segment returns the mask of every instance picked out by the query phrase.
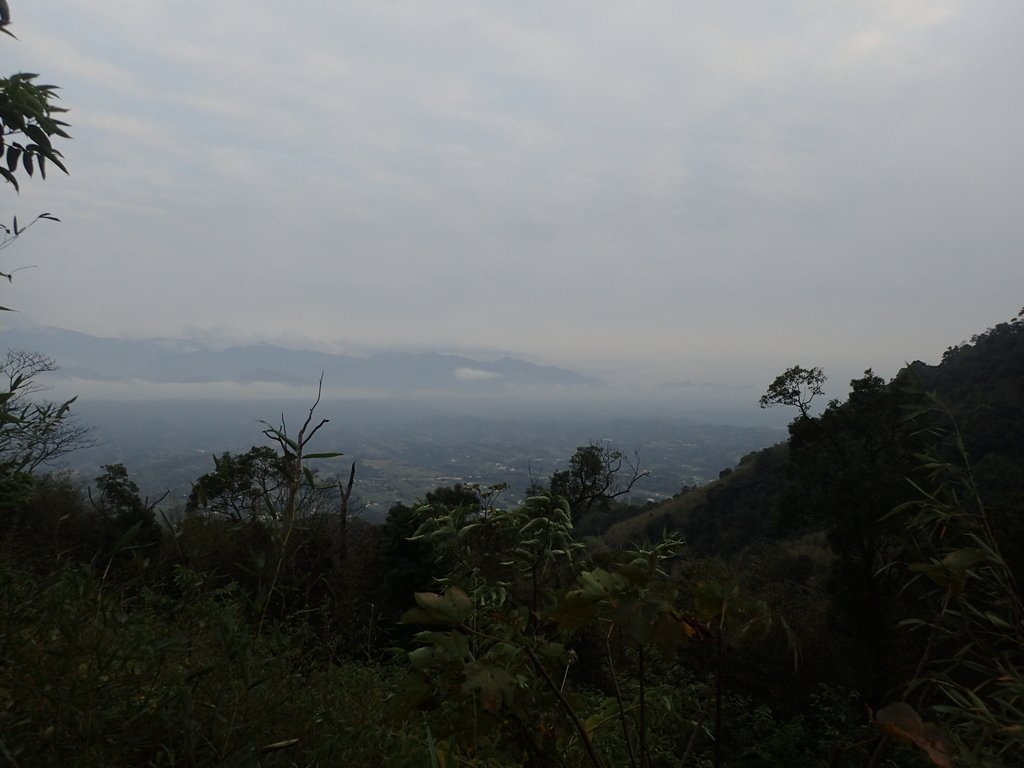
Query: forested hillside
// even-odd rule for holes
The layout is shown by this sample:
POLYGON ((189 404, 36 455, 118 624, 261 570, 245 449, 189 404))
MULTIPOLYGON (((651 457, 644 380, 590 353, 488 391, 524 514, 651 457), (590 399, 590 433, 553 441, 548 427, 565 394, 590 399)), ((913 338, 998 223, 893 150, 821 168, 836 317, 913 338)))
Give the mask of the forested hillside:
POLYGON ((749 455, 714 481, 653 510, 631 511, 616 502, 644 472, 619 451, 582 445, 569 468, 537 482, 525 504, 503 509, 499 489, 471 486, 425 489, 421 504, 394 506, 383 525, 369 525, 350 515, 351 475, 336 446, 317 444, 322 423, 315 404, 299 420, 264 425, 271 447, 221 458, 196 484, 183 520, 165 521, 120 465, 107 465, 90 491, 26 461, 32 430, 52 427, 19 396, 5 400, 0 531, 0 753, 10 765, 165 765, 902 766, 1008 766, 1024 764, 1021 713, 1024 619, 1020 598, 1022 413, 1024 324, 1017 318, 952 349, 936 367, 916 362, 888 383, 867 371, 843 402, 812 403, 819 370, 792 368, 769 388, 766 403, 796 405, 788 442, 749 455), (331 481, 306 466, 311 459, 337 462, 342 471, 331 481))
MULTIPOLYGON (((70 128, 58 88, 28 70, 0 78, 0 184, 33 209, 0 222, 1 283, 10 290, 37 261, 60 277, 8 301, 116 335, 206 328, 235 341, 221 350, 48 332, 0 358, 0 766, 315 767, 319 766, 689 768, 1013 768, 1024 764, 1024 313, 947 350, 939 364, 912 363, 889 382, 867 369, 842 399, 822 403, 826 371, 794 364, 767 384, 760 406, 790 409, 789 439, 707 474, 749 448, 739 433, 712 452, 701 430, 661 435, 662 459, 690 483, 668 502, 639 457, 596 437, 565 460, 564 447, 492 453, 494 470, 531 483, 523 497, 460 462, 424 426, 432 486, 384 499, 384 516, 360 517, 354 451, 326 426, 324 372, 361 391, 528 398, 540 421, 545 390, 579 398, 603 382, 561 367, 423 351, 445 337, 459 350, 540 347, 549 358, 625 367, 644 392, 728 390, 716 374, 762 352, 876 343, 881 332, 906 330, 906 294, 920 290, 933 321, 951 298, 978 307, 1008 295, 1019 272, 1019 139, 1011 129, 1020 59, 1014 4, 953 4, 939 10, 894 4, 728 9, 590 3, 552 10, 515 4, 306 4, 299 13, 249 4, 69 4, 44 21, 28 3, 26 33, 53 25, 41 47, 91 104, 77 139, 82 163, 59 198, 78 218, 26 260, 5 258, 35 223, 60 221, 27 190, 63 164, 70 128), (65 350, 74 381, 286 388, 322 372, 315 400, 255 425, 251 450, 190 446, 177 469, 189 487, 173 507, 143 493, 118 452, 90 480, 47 469, 69 454, 104 450, 69 394, 48 401, 42 380, 57 364, 34 340, 65 350), (321 348, 378 349, 366 357, 252 345, 267 338, 308 339, 321 348)), ((377 480, 417 441, 402 416, 394 439, 381 438, 377 480)), ((120 410, 148 447, 176 463, 165 433, 120 410)), ((0 40, 14 41, 8 0, 0 0, 0 40)))

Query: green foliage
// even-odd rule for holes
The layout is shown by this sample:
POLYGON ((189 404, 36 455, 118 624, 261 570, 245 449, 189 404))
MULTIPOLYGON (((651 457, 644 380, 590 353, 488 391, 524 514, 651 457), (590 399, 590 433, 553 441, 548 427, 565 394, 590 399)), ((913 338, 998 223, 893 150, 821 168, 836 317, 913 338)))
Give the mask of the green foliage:
POLYGON ((584 751, 593 749, 577 714, 551 676, 567 674, 572 657, 551 622, 541 616, 553 607, 554 595, 547 588, 574 568, 574 554, 580 547, 571 540, 571 519, 565 500, 544 496, 531 498, 523 508, 510 511, 424 508, 424 519, 414 539, 430 543, 449 568, 444 594, 416 594, 417 606, 402 616, 405 622, 437 626, 415 635, 420 647, 409 654, 411 670, 392 703, 400 717, 424 706, 435 710, 429 724, 442 754, 468 760, 473 756, 515 765, 562 763, 564 752, 581 749, 574 740, 582 739, 584 751), (574 726, 566 726, 566 711, 574 726))
POLYGON ((815 367, 808 369, 795 365, 777 376, 759 401, 760 407, 765 408, 781 405, 796 407, 803 418, 810 418, 810 406, 814 398, 824 394, 823 385, 827 378, 821 368, 815 367))
POLYGON ((140 497, 138 486, 129 476, 124 464, 103 465, 104 472, 95 479, 98 495, 90 496, 90 500, 101 521, 104 536, 102 547, 96 554, 106 560, 108 569, 115 559, 123 559, 130 556, 135 562, 136 567, 144 565, 150 557, 157 554, 163 532, 156 521, 155 508, 159 501, 152 503, 140 497))
POLYGON ((819 417, 800 416, 791 423, 786 485, 779 502, 779 524, 792 531, 824 530, 834 557, 830 584, 836 621, 842 633, 852 640, 848 662, 869 701, 878 704, 904 660, 906 642, 896 633, 896 624, 907 607, 900 602, 901 583, 893 572, 883 567, 901 555, 904 531, 885 516, 889 510, 911 498, 912 487, 907 481, 917 470, 915 455, 922 445, 915 426, 906 419, 906 407, 918 398, 905 390, 902 380, 887 383, 868 370, 862 378, 851 381, 847 402, 832 401, 819 417))
POLYGON ((310 442, 328 420, 313 423, 321 389, 296 435, 290 435, 283 414, 279 427, 264 422, 264 434, 278 446, 278 451, 266 445, 237 456, 227 453, 215 458, 215 471, 201 476, 194 485, 186 507, 187 515, 172 526, 173 559, 175 563, 217 574, 218 584, 233 583, 240 587, 251 614, 261 629, 269 617, 283 619, 297 613, 305 615, 315 611, 328 631, 336 618, 327 604, 311 605, 321 601, 341 602, 345 596, 347 517, 345 508, 354 480, 354 466, 347 487, 334 481, 324 481, 308 464, 309 460, 339 457, 339 452, 310 452, 310 442))
POLYGON ((78 424, 70 412, 76 397, 61 403, 37 400, 34 396, 47 388, 39 380, 40 376, 56 370, 57 366, 52 359, 39 353, 9 350, 0 361, 0 376, 4 381, 4 391, 0 392, 0 477, 33 472, 72 451, 91 446, 93 442, 89 435, 89 429, 78 424))
MULTIPOLYGON (((183 518, 163 538, 151 505, 121 463, 105 465, 88 500, 68 477, 38 475, 45 463, 88 440, 70 418, 72 403, 33 402, 37 374, 53 369, 47 357, 10 352, 2 366, 9 383, 0 400, 0 754, 11 765, 285 766, 312 765, 612 766, 919 765, 1021 766, 1024 753, 1024 608, 1017 583, 1024 547, 1021 487, 1024 325, 1019 317, 948 351, 938 369, 914 366, 920 378, 964 407, 963 431, 933 429, 945 417, 906 389, 909 374, 887 384, 869 370, 852 384, 849 399, 810 413, 826 379, 821 369, 794 366, 774 379, 759 404, 796 407, 789 444, 749 455, 707 488, 692 491, 645 522, 651 543, 625 551, 582 546, 579 525, 601 532, 623 509, 614 503, 646 475, 635 460, 601 442, 580 447, 549 485, 515 509, 499 509, 500 487, 458 486, 431 491, 418 511, 396 504, 383 527, 359 526, 365 547, 349 547, 348 501, 354 484, 325 483, 308 462, 342 454, 310 451, 320 393, 297 432, 264 422, 272 446, 216 457, 214 471, 197 478, 183 518), (375 632, 401 643, 403 632, 374 626, 397 616, 399 604, 412 647, 396 649, 402 667, 380 665, 375 632), (777 662, 802 643, 816 659, 792 691, 777 662), (681 531, 697 553, 731 556, 682 562, 683 540, 665 531, 681 531), (875 703, 897 678, 909 680, 867 716, 860 701, 875 703), (775 523, 803 538, 788 542, 769 541, 775 523), (860 690, 808 684, 843 675, 860 690), (777 600, 799 611, 792 627, 773 607, 777 600), (818 574, 831 567, 829 592, 818 574)), ((55 140, 68 138, 54 87, 20 73, 0 80, 0 175, 13 186, 52 165, 67 173, 55 140)), ((1 250, 45 214, 26 225, 0 225, 1 250)), ((0 0, 0 32, 9 23, 6 0, 0 0)))
POLYGON ((134 521, 147 515, 152 515, 152 511, 147 502, 140 497, 138 485, 129 478, 128 471, 122 463, 103 465, 104 473, 95 479, 99 495, 94 500, 94 504, 104 515, 126 520, 134 521))
POLYGON ((263 435, 277 444, 281 454, 278 472, 281 476, 283 491, 274 507, 275 517, 285 521, 287 531, 291 530, 302 506, 303 490, 317 487, 315 475, 306 462, 316 459, 336 458, 344 454, 335 451, 311 453, 307 450, 310 442, 316 434, 330 420, 322 419, 314 425, 314 416, 321 399, 323 378, 321 374, 316 398, 295 437, 290 436, 283 414, 279 426, 274 426, 264 421, 263 435))
MULTIPOLYGON (((0 755, 13 765, 240 765, 739 766, 788 765, 827 766, 1020 765, 1024 612, 1007 547, 1017 547, 1013 525, 979 502, 991 487, 1005 504, 1020 483, 1016 475, 993 484, 992 472, 1015 454, 1012 438, 997 444, 980 411, 971 411, 972 432, 938 430, 946 417, 906 389, 907 377, 888 384, 869 372, 852 382, 849 400, 794 420, 789 444, 748 455, 727 478, 684 494, 649 529, 660 540, 624 551, 590 539, 584 547, 571 500, 541 492, 511 510, 499 508, 502 487, 457 486, 430 491, 419 510, 396 504, 384 525, 349 524, 345 513, 309 514, 304 495, 325 484, 306 462, 339 454, 310 452, 318 397, 297 434, 265 423, 273 447, 222 455, 196 485, 191 511, 160 539, 152 508, 121 464, 106 465, 88 504, 70 478, 8 471, 0 498, 0 755), (778 538, 768 527, 781 506, 792 538, 778 538), (981 475, 965 459, 983 446, 981 475), (662 531, 693 536, 690 549, 662 531), (389 641, 398 664, 380 664, 389 641)), ((579 489, 613 464, 595 447, 577 454, 579 489)), ((1016 350, 1017 324, 978 340, 1016 350)), ((989 379, 984 392, 1005 392, 1011 406, 1014 388, 989 379)), ((951 354, 948 364, 974 356, 973 347, 951 354)))
POLYGON ((667 530, 679 532, 693 550, 703 555, 734 556, 755 541, 778 537, 777 523, 778 507, 785 483, 784 465, 788 456, 788 445, 780 444, 745 456, 738 467, 725 477, 702 488, 686 492, 661 507, 661 513, 653 516, 646 523, 641 533, 649 539, 655 539, 667 530))
POLYGON ((261 518, 275 519, 281 506, 279 495, 286 485, 288 468, 285 458, 268 446, 253 447, 247 453, 235 456, 226 452, 218 457, 214 456, 215 471, 201 476, 194 484, 186 505, 186 512, 194 513, 200 510, 212 514, 226 516, 239 522, 257 520, 261 518))
MULTIPOLYGON (((538 495, 517 510, 425 508, 416 540, 429 542, 450 571, 440 582, 445 592, 416 594, 416 605, 403 615, 404 622, 430 626, 414 637, 421 646, 408 654, 411 670, 392 702, 399 717, 421 709, 428 712, 430 732, 438 737, 438 751, 448 759, 483 765, 499 756, 521 765, 651 765, 655 759, 683 751, 675 735, 684 726, 692 742, 705 727, 700 720, 707 692, 696 702, 681 700, 681 692, 657 681, 666 670, 674 669, 681 650, 692 643, 734 647, 767 634, 773 616, 765 603, 741 593, 736 587, 712 583, 698 585, 695 611, 682 610, 679 584, 670 576, 669 565, 680 555, 681 541, 671 539, 623 553, 607 553, 605 565, 584 567, 582 546, 573 540, 571 513, 565 499, 538 495)), ((712 734, 721 735, 724 688, 720 675, 713 688, 717 703, 712 734)))
POLYGON ((749 640, 761 640, 768 636, 772 626, 773 615, 764 600, 744 594, 738 584, 712 581, 702 581, 696 586, 695 593, 696 614, 719 636, 724 644, 733 648, 739 648, 749 640))
POLYGON ((38 169, 41 177, 45 178, 47 161, 66 173, 62 154, 53 145, 53 137, 70 139, 65 129, 69 124, 57 117, 68 110, 55 105, 57 86, 36 83, 37 74, 19 73, 0 79, 0 152, 5 156, 5 165, 0 167, 0 176, 18 190, 19 184, 16 175, 20 169, 30 177, 38 169))
POLYGON ((332 664, 305 658, 306 628, 300 623, 267 626, 260 638, 231 588, 208 590, 201 573, 178 569, 173 578, 174 595, 101 580, 89 567, 65 568, 45 580, 34 579, 0 558, 0 610, 6 619, 0 626, 0 753, 12 766, 57 765, 69 766, 126 765, 165 766, 413 765, 421 747, 417 735, 400 734, 388 726, 383 702, 390 674, 382 668, 332 664))
MULTIPOLYGON (((970 457, 972 478, 986 503, 986 515, 1003 549, 1004 555, 1018 581, 1024 580, 1024 517, 1019 513, 1024 506, 1024 483, 1020 483, 1020 468, 1024 463, 1024 391, 1020 383, 1024 378, 1024 313, 971 338, 971 342, 949 349, 938 367, 916 363, 911 367, 922 388, 937 393, 955 414, 963 448, 970 457)), ((961 461, 956 445, 948 445, 941 457, 947 462, 961 461)))
MULTIPOLYGON (((54 147, 54 138, 70 139, 66 129, 69 125, 59 117, 68 111, 57 105, 57 86, 37 83, 38 74, 18 73, 7 77, 0 77, 0 177, 18 191, 19 187, 18 173, 23 173, 31 177, 38 170, 40 177, 45 179, 47 162, 67 173, 61 152, 54 147)), ((39 220, 59 220, 48 213, 41 213, 28 224, 20 227, 16 215, 10 225, 0 224, 0 250, 7 247, 20 237, 22 233, 39 220)), ((6 0, 3 0, 0 16, 0 31, 13 38, 8 28, 10 21, 6 0)), ((14 270, 0 273, 11 282, 14 270)), ((8 307, 0 307, 0 311, 7 311, 8 307)))
POLYGON ((592 512, 607 512, 612 501, 629 493, 635 484, 650 473, 640 470, 638 458, 628 456, 604 443, 592 443, 584 446, 579 446, 571 458, 567 469, 553 473, 550 482, 550 492, 567 500, 572 513, 572 521, 577 524, 592 512))
POLYGON ((377 528, 373 549, 373 578, 365 591, 368 600, 376 604, 387 621, 389 631, 395 631, 400 616, 408 606, 411 593, 428 590, 432 585, 432 578, 435 571, 435 559, 432 545, 422 540, 411 541, 420 524, 417 510, 402 504, 397 504, 389 511, 385 524, 377 528))
POLYGON ((976 484, 962 438, 948 409, 933 395, 913 416, 926 417, 927 433, 938 440, 921 458, 925 479, 918 487, 919 498, 898 508, 892 515, 906 526, 918 558, 907 567, 929 610, 920 618, 908 618, 902 625, 926 637, 924 651, 915 673, 903 692, 904 700, 890 706, 896 714, 884 720, 880 711, 877 718, 882 728, 921 747, 937 766, 951 765, 954 751, 958 765, 985 766, 1024 765, 1024 709, 1024 602, 976 484), (909 702, 933 712, 943 731, 922 720, 909 702), (961 457, 958 463, 944 460, 945 445, 952 445, 961 457))
MULTIPOLYGON (((60 506, 55 505, 60 511, 55 514, 47 505, 46 514, 36 514, 34 501, 37 497, 38 479, 27 473, 5 473, 0 473, 0 542, 9 541, 16 542, 26 561, 39 560, 43 568, 51 567, 54 552, 59 552, 57 533, 66 517, 60 506)), ((80 510, 82 498, 80 493, 77 501, 80 510)))
POLYGON ((652 546, 640 548, 627 553, 624 562, 617 563, 609 570, 600 568, 580 573, 577 587, 568 591, 554 617, 562 629, 574 629, 588 625, 599 624, 607 626, 622 642, 656 649, 664 659, 672 659, 687 639, 697 636, 702 629, 694 618, 685 616, 676 606, 679 590, 669 577, 665 564, 678 555, 681 541, 668 539, 652 546))

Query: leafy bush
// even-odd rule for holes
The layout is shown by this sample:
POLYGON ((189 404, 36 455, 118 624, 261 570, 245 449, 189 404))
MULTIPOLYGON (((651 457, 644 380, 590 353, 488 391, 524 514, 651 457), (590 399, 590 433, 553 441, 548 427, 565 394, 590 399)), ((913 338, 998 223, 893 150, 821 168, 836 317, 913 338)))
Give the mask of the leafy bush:
POLYGON ((304 627, 267 623, 261 636, 247 619, 234 587, 207 590, 201 574, 179 569, 175 576, 180 598, 106 582, 87 566, 69 566, 42 580, 3 562, 0 566, 0 612, 7 618, 0 630, 0 754, 13 765, 101 766, 108 765, 272 766, 302 763, 396 764, 402 752, 423 754, 419 734, 408 740, 385 723, 383 703, 390 673, 381 667, 332 664, 304 659, 304 627))

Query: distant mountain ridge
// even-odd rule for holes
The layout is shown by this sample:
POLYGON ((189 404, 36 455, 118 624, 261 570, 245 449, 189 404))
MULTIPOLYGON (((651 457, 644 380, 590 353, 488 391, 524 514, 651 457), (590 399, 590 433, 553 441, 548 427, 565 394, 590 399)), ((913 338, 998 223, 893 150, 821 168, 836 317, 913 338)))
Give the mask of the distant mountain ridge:
POLYGON ((40 352, 55 359, 60 368, 55 376, 101 382, 142 381, 160 383, 203 384, 226 382, 241 384, 265 383, 306 386, 323 372, 326 383, 335 388, 389 392, 407 391, 470 392, 500 391, 517 388, 603 388, 603 381, 569 370, 508 357, 489 362, 455 354, 382 352, 363 357, 281 347, 266 343, 230 347, 220 350, 188 348, 189 340, 150 340, 138 341, 100 337, 56 328, 10 329, 0 332, 0 346, 40 352))

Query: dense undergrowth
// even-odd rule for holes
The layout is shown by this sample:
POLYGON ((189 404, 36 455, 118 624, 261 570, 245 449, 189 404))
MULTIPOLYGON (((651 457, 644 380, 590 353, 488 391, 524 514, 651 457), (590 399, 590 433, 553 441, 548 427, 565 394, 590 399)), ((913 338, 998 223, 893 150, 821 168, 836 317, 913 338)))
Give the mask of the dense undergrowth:
POLYGON ((104 579, 89 566, 69 566, 44 579, 13 568, 7 561, 2 570, 2 609, 7 621, 2 644, 3 680, 0 696, 0 749, 11 765, 186 765, 235 766, 311 764, 399 764, 403 748, 423 754, 418 744, 404 744, 387 722, 384 705, 392 672, 373 664, 329 663, 310 649, 310 631, 298 621, 269 625, 258 637, 234 588, 205 591, 199 575, 183 570, 176 572, 174 595, 104 579))
POLYGON ((218 459, 217 474, 203 477, 190 514, 172 522, 161 518, 119 465, 107 466, 88 495, 65 477, 5 470, 0 520, 0 757, 11 766, 672 766, 1011 766, 1024 764, 1024 617, 1018 584, 1019 519, 1007 512, 1019 498, 1019 483, 994 471, 1020 447, 997 441, 1003 454, 977 453, 993 433, 973 409, 962 431, 941 403, 905 378, 886 384, 869 373, 854 382, 850 400, 795 419, 788 446, 750 457, 712 487, 693 490, 638 523, 648 536, 581 538, 570 500, 540 488, 522 506, 504 510, 486 489, 462 487, 432 490, 418 509, 396 505, 384 526, 368 526, 346 514, 351 484, 326 484, 305 465, 316 429, 312 408, 297 437, 269 425, 265 433, 278 449, 218 459))
POLYGON ((327 521, 304 520, 285 545, 277 525, 194 516, 171 528, 85 503, 73 485, 43 477, 32 483, 52 514, 39 516, 39 529, 8 527, 0 560, 0 754, 12 765, 785 765, 811 755, 822 765, 859 765, 876 734, 856 693, 824 680, 801 683, 807 694, 778 696, 794 683, 791 649, 762 601, 748 597, 723 561, 688 557, 675 543, 629 554, 575 541, 557 503, 544 496, 531 509, 507 511, 459 506, 394 517, 407 526, 400 538, 355 527, 363 545, 340 564, 333 558, 309 553, 330 548, 327 521), (435 574, 433 590, 440 596, 464 595, 457 614, 410 615, 414 589, 430 590, 431 579, 414 575, 402 591, 386 579, 360 583, 359 574, 386 574, 389 562, 401 557, 407 579, 419 564, 435 574), (268 588, 279 558, 284 564, 272 589, 268 588))
MULTIPOLYGON (((264 624, 260 634, 249 600, 234 583, 213 589, 201 574, 179 566, 160 585, 99 570, 90 564, 68 564, 45 576, 19 568, 7 554, 0 563, 0 610, 6 619, 0 640, 0 753, 12 766, 185 765, 193 766, 312 765, 431 765, 429 743, 453 765, 543 765, 554 759, 532 743, 567 732, 568 720, 534 678, 510 680, 517 704, 488 712, 484 690, 463 699, 463 669, 449 685, 457 701, 413 711, 397 710, 409 664, 405 659, 390 662, 359 657, 361 649, 338 655, 325 652, 317 625, 299 614, 264 624), (510 727, 507 718, 522 707, 522 720, 510 727)), ((722 718, 729 726, 727 765, 787 765, 815 753, 825 765, 831 751, 854 737, 873 737, 853 694, 823 685, 809 700, 814 711, 780 719, 769 704, 735 691, 725 695, 722 718)), ((714 746, 711 733, 713 684, 708 674, 655 657, 649 663, 647 765, 673 765, 688 751, 691 765, 710 765, 714 746)), ((573 670, 566 690, 607 766, 630 764, 607 679, 607 665, 573 670)), ((552 747, 566 765, 586 764, 581 746, 569 739, 552 747)), ((636 704, 638 680, 629 676, 620 682, 622 698, 636 704)), ((635 652, 624 651, 626 667, 635 664, 635 652)), ((580 638, 580 656, 593 638, 580 638)))

